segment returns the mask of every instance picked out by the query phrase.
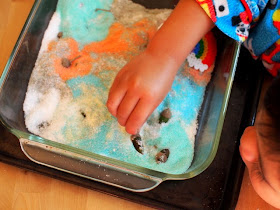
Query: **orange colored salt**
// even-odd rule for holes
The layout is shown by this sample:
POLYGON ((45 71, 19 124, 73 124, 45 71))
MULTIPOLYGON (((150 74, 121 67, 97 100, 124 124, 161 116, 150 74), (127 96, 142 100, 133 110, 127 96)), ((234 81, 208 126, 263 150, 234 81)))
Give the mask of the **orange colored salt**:
MULTIPOLYGON (((70 50, 70 55, 66 58, 70 60, 71 60, 75 58, 78 58, 71 62, 71 66, 68 68, 64 67, 61 62, 62 62, 62 58, 56 56, 52 59, 54 59, 54 65, 56 73, 58 73, 62 80, 66 81, 67 80, 74 78, 78 76, 84 76, 90 73, 91 67, 92 69, 92 64, 93 60, 89 54, 85 52, 80 52, 78 47, 78 43, 73 39, 69 38, 63 41, 66 41, 68 46, 70 50)), ((55 43, 51 42, 49 46, 49 50, 53 50, 55 47, 55 43)))
MULTIPOLYGON (((116 54, 119 56, 123 56, 127 58, 132 58, 130 57, 139 54, 139 47, 147 45, 148 41, 153 37, 157 30, 157 28, 150 23, 147 19, 142 19, 136 23, 131 27, 126 27, 120 23, 115 23, 110 27, 108 35, 106 39, 98 42, 93 42, 85 46, 83 50, 79 52, 79 47, 77 42, 73 38, 68 38, 64 39, 68 46, 70 50, 70 55, 66 58, 70 60, 79 56, 82 56, 72 62, 70 67, 68 68, 62 66, 61 61, 62 58, 56 56, 53 58, 54 62, 55 70, 64 81, 71 79, 78 76, 84 76, 90 73, 92 66, 92 62, 95 60, 88 54, 93 53, 99 54, 101 53, 116 54)), ((49 44, 48 49, 50 51, 54 51, 57 46, 57 41, 54 41, 49 44)), ((109 67, 106 68, 110 69, 109 67)))
POLYGON ((102 41, 98 42, 94 42, 84 47, 84 51, 90 53, 88 52, 101 53, 112 53, 119 54, 125 56, 129 53, 130 54, 137 53, 140 46, 144 44, 154 35, 156 31, 156 27, 151 25, 148 20, 144 19, 134 24, 132 27, 126 27, 119 23, 114 23, 111 27, 108 35, 106 39, 102 41))

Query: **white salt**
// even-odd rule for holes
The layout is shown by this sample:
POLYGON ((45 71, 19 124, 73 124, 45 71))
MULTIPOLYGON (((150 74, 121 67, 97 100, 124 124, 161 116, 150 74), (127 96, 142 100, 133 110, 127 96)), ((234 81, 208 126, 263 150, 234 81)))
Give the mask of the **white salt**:
MULTIPOLYGON (((37 125, 41 125, 42 128, 48 125, 49 125, 58 104, 60 100, 60 94, 58 90, 53 88, 52 87, 45 95, 41 97, 41 101, 37 102, 34 106, 27 106, 27 108, 31 110, 29 110, 29 114, 26 118, 26 123, 28 130, 36 134, 40 134, 40 126, 37 125)), ((31 97, 30 96, 31 102, 35 100, 31 97)), ((28 104, 28 102, 25 103, 28 104)))
POLYGON ((49 42, 52 40, 56 39, 59 32, 59 28, 61 20, 59 13, 55 12, 53 16, 50 21, 49 25, 46 31, 45 32, 41 47, 39 53, 39 55, 43 52, 47 50, 49 42))

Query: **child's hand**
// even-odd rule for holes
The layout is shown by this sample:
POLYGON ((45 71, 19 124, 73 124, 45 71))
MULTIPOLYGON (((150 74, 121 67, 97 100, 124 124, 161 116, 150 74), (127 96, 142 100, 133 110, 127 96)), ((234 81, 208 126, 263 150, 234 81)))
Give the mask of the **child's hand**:
POLYGON ((120 125, 125 126, 127 132, 131 134, 136 134, 141 127, 154 110, 161 102, 165 97, 170 89, 173 81, 176 74, 178 66, 170 57, 161 55, 162 56, 157 56, 153 55, 147 51, 145 51, 130 62, 119 72, 114 81, 109 93, 107 104, 108 109, 112 115, 116 117, 120 125))
POLYGON ((272 133, 263 133, 269 131, 269 127, 265 127, 270 122, 266 118, 264 111, 261 111, 258 115, 255 126, 249 127, 245 130, 243 135, 241 139, 240 152, 242 158, 246 165, 248 169, 250 178, 253 186, 258 195, 268 203, 275 207, 280 208, 280 142, 276 142, 270 138, 272 133))
POLYGON ((149 116, 165 97, 171 87, 173 81, 177 71, 191 51, 199 41, 214 25, 212 21, 195 0, 180 1, 170 16, 150 41, 146 51, 135 58, 119 72, 110 90, 108 99, 107 106, 112 115, 116 117, 121 125, 125 126, 128 133, 135 134, 149 116))

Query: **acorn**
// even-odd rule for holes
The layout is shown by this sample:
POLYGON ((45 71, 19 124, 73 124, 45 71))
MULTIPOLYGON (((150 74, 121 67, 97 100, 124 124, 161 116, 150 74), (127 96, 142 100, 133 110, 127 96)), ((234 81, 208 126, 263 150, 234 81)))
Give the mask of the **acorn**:
POLYGON ((68 68, 71 66, 71 61, 70 60, 66 58, 62 58, 61 63, 63 67, 68 68))
POLYGON ((155 158, 157 163, 159 164, 160 163, 165 163, 168 159, 170 153, 169 149, 164 149, 162 150, 158 153, 157 154, 155 158))
POLYGON ((59 32, 57 35, 57 36, 59 39, 63 37, 63 32, 59 32))
POLYGON ((131 135, 131 137, 130 137, 134 147, 139 153, 143 154, 144 152, 144 148, 142 140, 140 135, 138 134, 134 134, 136 135, 131 135))
POLYGON ((172 116, 171 112, 169 108, 168 108, 164 110, 160 113, 159 123, 161 124, 162 123, 167 123, 171 117, 172 116))
POLYGON ((73 62, 77 59, 81 57, 80 55, 76 57, 75 58, 70 60, 67 58, 62 58, 61 63, 63 67, 68 68, 71 66, 72 62, 73 62))

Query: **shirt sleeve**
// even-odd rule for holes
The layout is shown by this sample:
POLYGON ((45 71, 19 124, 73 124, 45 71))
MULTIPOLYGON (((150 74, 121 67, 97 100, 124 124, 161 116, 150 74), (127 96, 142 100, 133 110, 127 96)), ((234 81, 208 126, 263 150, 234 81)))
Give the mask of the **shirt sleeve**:
POLYGON ((271 75, 276 76, 280 73, 280 1, 276 0, 196 0, 216 25, 223 33, 236 40, 242 42, 252 55, 254 59, 260 58, 264 65, 271 75))
POLYGON ((219 29, 224 33, 234 39, 241 42, 245 41, 248 37, 250 28, 254 26, 259 19, 269 0, 196 0, 212 20, 219 29))

